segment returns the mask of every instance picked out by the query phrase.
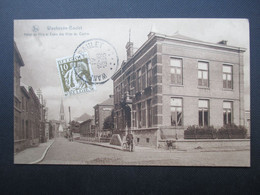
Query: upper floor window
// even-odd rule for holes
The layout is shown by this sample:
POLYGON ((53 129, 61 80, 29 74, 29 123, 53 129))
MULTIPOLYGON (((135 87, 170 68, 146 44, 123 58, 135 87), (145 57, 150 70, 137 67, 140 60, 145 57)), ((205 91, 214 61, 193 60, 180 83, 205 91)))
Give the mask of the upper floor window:
POLYGON ((147 65, 147 86, 151 86, 152 84, 152 64, 150 61, 147 65))
POLYGON ((24 97, 22 97, 22 108, 24 111, 24 97))
POLYGON ((117 86, 115 90, 115 101, 117 104, 120 98, 119 95, 119 86, 117 86))
POLYGON ((182 126, 182 99, 180 98, 171 98, 171 126, 182 126))
POLYGON ((137 104, 137 116, 138 114, 137 120, 137 124, 138 128, 141 128, 142 126, 142 120, 141 107, 141 103, 137 104))
POLYGON ((120 101, 123 95, 123 83, 121 81, 120 86, 120 97, 119 95, 120 101))
POLYGON ((182 59, 175 58, 171 58, 170 60, 170 64, 171 82, 173 84, 178 84, 182 85, 183 83, 183 66, 182 59))
POLYGON ((223 123, 224 125, 231 124, 232 122, 232 102, 230 102, 226 101, 228 102, 223 102, 223 123))
POLYGON ((198 86, 208 87, 209 86, 208 75, 208 63, 206 62, 198 62, 198 86))
POLYGON ((137 91, 141 91, 141 70, 140 68, 137 72, 137 91))
POLYGON ((130 76, 128 76, 127 81, 127 90, 130 95, 130 76))
POLYGON ((232 77, 233 72, 232 74, 232 66, 230 65, 223 65, 223 88, 230 89, 232 89, 233 85, 232 87, 233 84, 232 83, 233 78, 232 77))
POLYGON ((207 100, 199 100, 198 104, 199 110, 199 126, 208 126, 209 124, 209 107, 208 105, 209 101, 207 100))

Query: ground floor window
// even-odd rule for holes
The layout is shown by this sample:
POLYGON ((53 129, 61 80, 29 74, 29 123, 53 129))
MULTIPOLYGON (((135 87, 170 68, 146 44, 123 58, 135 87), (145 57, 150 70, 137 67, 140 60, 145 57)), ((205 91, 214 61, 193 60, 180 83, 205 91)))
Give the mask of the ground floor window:
POLYGON ((224 101, 223 104, 223 124, 226 125, 231 124, 232 122, 232 116, 233 118, 232 109, 233 107, 232 102, 230 102, 224 101))
POLYGON ((147 100, 147 121, 148 127, 151 127, 152 125, 152 114, 151 103, 151 99, 149 100, 147 100))
POLYGON ((199 100, 198 106, 199 108, 199 126, 208 126, 209 124, 209 111, 208 100, 199 100))
POLYGON ((133 114, 132 118, 133 116, 132 125, 135 129, 136 125, 136 111, 134 110, 132 112, 133 114))
POLYGON ((171 109, 171 126, 182 126, 183 117, 182 112, 182 108, 183 104, 182 102, 182 98, 171 98, 170 111, 171 109))
POLYGON ((141 128, 142 127, 141 114, 141 103, 139 103, 137 107, 138 108, 137 112, 138 116, 137 124, 138 122, 138 128, 141 128))

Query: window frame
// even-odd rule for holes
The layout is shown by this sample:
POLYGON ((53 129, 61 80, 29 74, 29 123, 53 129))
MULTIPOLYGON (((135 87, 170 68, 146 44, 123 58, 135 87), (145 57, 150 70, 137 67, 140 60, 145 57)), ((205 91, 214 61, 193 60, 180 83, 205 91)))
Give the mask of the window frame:
POLYGON ((170 83, 173 85, 183 85, 183 58, 172 56, 170 58, 170 83), (182 65, 180 67, 172 65, 171 61, 173 60, 177 60, 181 62, 180 64, 182 65), (180 81, 178 81, 178 75, 180 75, 180 81), (177 74, 178 71, 176 70, 180 70, 180 74, 177 74), (173 76, 175 76, 175 79, 172 79, 173 76), (175 73, 172 73, 172 71, 173 69, 175 73))
POLYGON ((147 121, 147 125, 148 129, 150 126, 151 128, 153 124, 152 117, 153 119, 152 114, 152 99, 148 99, 146 102, 146 105, 147 109, 146 107, 147 115, 146 113, 147 121), (149 108, 148 105, 148 101, 149 103, 149 108))
POLYGON ((138 69, 136 75, 137 73, 137 91, 140 92, 141 91, 142 83, 142 75, 141 68, 138 69))
POLYGON ((182 124, 184 124, 183 119, 184 118, 183 115, 183 98, 181 97, 171 97, 170 100, 170 110, 171 122, 170 120, 171 124, 169 124, 173 127, 181 127, 185 126, 182 124), (177 99, 181 100, 181 106, 176 106, 172 105, 172 99, 177 99), (178 118, 178 114, 177 109, 180 108, 181 108, 181 113, 180 118, 181 116, 180 124, 179 126, 178 118), (172 120, 172 108, 175 108, 175 112, 174 116, 175 116, 174 120, 172 120), (173 121, 175 121, 175 125, 174 126, 173 121))
POLYGON ((138 103, 137 106, 137 128, 142 128, 142 107, 141 103, 138 103))
POLYGON ((203 88, 209 88, 209 63, 208 61, 204 61, 200 60, 197 62, 198 78, 198 87, 203 88), (207 70, 200 68, 199 67, 199 63, 203 63, 207 65, 207 70), (204 78, 204 73, 207 73, 207 79, 204 78), (199 74, 201 71, 201 78, 200 77, 199 79, 199 74), (201 85, 200 83, 200 79, 201 79, 201 85), (204 84, 205 82, 206 84, 206 85, 204 84))
POLYGON ((229 125, 233 123, 233 110, 234 106, 233 105, 233 101, 226 101, 224 100, 222 105, 223 111, 223 125, 229 125), (230 107, 232 108, 228 109, 230 108, 224 108, 224 103, 230 103, 230 107), (229 120, 228 114, 228 110, 230 110, 231 117, 230 118, 230 123, 227 121, 229 121, 228 118, 229 120), (226 122, 228 123, 225 123, 225 119, 226 117, 226 122))
POLYGON ((152 63, 150 60, 146 65, 146 75, 147 73, 146 78, 147 81, 146 82, 146 87, 152 86, 152 78, 153 80, 152 71, 152 63))
POLYGON ((198 125, 201 127, 206 127, 210 126, 210 103, 209 99, 199 99, 198 102, 198 125), (201 101, 206 101, 207 103, 207 107, 200 107, 199 102, 201 101), (209 123, 205 125, 205 111, 207 111, 207 123, 209 123), (202 112, 202 126, 200 123, 201 119, 200 121, 200 109, 202 112))
POLYGON ((232 64, 228 64, 224 63, 222 66, 222 77, 223 89, 230 90, 234 89, 233 88, 233 66, 232 64), (224 71, 224 67, 230 67, 231 69, 231 73, 225 72, 224 71), (229 86, 228 88, 228 75, 232 76, 231 77, 231 81, 230 79, 231 84, 230 88, 229 86), (224 81, 224 74, 226 78, 224 81))

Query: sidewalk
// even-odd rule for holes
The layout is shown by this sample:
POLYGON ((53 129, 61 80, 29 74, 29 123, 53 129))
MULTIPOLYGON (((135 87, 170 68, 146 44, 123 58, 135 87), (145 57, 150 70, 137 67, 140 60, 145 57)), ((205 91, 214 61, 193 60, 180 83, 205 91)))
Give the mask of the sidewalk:
MULTIPOLYGON (((122 146, 111 145, 108 143, 97 142, 93 142, 85 140, 74 140, 80 143, 93 145, 109 148, 123 151, 127 151, 123 149, 122 146)), ((142 151, 156 151, 156 149, 154 148, 145 147, 135 146, 134 149, 135 152, 142 151)))
MULTIPOLYGON (((134 149, 135 152, 142 152, 146 151, 153 152, 167 152, 165 153, 174 152, 215 152, 226 152, 241 151, 245 151, 250 150, 250 147, 233 147, 215 148, 214 147, 208 148, 183 148, 167 149, 157 148, 159 149, 154 148, 139 146, 135 146, 134 149)), ((82 140, 78 139, 80 140, 75 140, 75 141, 80 143, 94 145, 109 148, 124 151, 128 151, 124 149, 121 146, 111 145, 108 143, 96 142, 92 141, 82 140)))
POLYGON ((41 143, 39 146, 35 147, 28 148, 14 155, 14 164, 36 164, 43 160, 43 159, 51 145, 53 144, 54 140, 55 139, 52 139, 45 143, 41 143))

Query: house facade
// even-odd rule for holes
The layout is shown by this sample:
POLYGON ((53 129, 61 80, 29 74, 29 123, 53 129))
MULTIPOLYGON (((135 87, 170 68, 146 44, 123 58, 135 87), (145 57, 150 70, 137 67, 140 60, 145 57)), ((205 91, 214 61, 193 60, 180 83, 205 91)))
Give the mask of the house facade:
POLYGON ((158 139, 169 138, 184 139, 184 131, 189 125, 208 126, 212 125, 217 128, 221 127, 226 124, 234 123, 238 125, 244 125, 244 88, 243 55, 245 49, 238 47, 229 46, 225 40, 218 43, 210 43, 197 40, 178 34, 169 36, 151 32, 148 36, 148 40, 133 54, 133 43, 128 42, 126 46, 127 54, 127 60, 122 63, 121 68, 112 76, 114 87, 114 113, 115 129, 121 134, 125 134, 127 130, 131 129, 135 137, 136 144, 145 145, 157 144, 158 139))
POLYGON ((94 119, 89 119, 85 121, 84 120, 81 124, 80 122, 79 131, 81 136, 84 137, 94 137, 95 135, 95 130, 94 119))
POLYGON ((20 68, 24 66, 24 63, 19 51, 17 47, 15 41, 14 44, 14 152, 20 151, 21 150, 26 147, 26 141, 23 133, 21 133, 22 128, 21 123, 21 111, 22 113, 21 106, 21 99, 20 80, 21 76, 20 75, 20 68))
POLYGON ((21 80, 20 72, 20 68, 24 66, 24 63, 15 42, 14 43, 14 152, 18 152, 28 147, 38 145, 40 141, 40 137, 41 117, 41 111, 42 105, 33 88, 29 86, 21 85, 20 78, 21 80))
POLYGON ((110 116, 112 111, 113 111, 114 105, 114 99, 113 95, 110 95, 108 99, 107 99, 103 102, 94 106, 94 113, 95 127, 96 135, 102 133, 103 129, 103 125, 106 118, 106 117, 110 116))

